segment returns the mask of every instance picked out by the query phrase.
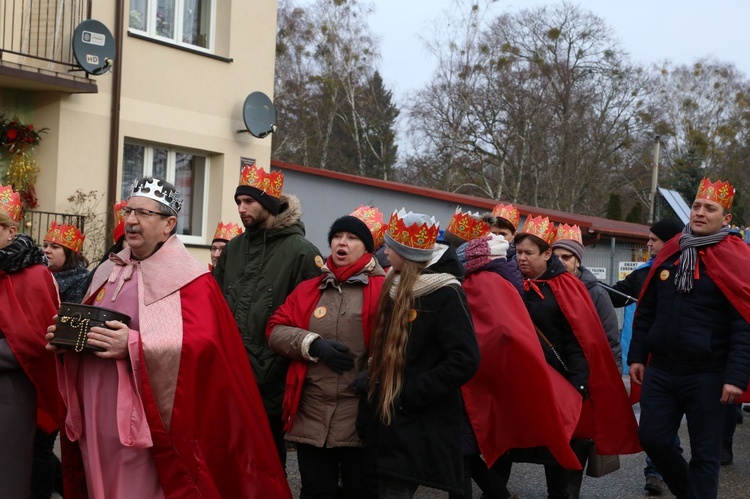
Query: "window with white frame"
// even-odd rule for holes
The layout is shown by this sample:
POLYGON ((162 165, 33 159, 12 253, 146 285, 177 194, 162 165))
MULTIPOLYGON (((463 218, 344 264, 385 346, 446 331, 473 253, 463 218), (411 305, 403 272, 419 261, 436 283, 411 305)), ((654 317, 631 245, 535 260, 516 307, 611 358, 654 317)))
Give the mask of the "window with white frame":
POLYGON ((139 31, 154 38, 193 48, 201 49, 212 52, 215 20, 214 5, 216 0, 130 0, 129 25, 130 29, 139 31))
POLYGON ((165 146, 133 142, 126 142, 124 146, 121 188, 121 199, 127 199, 134 180, 144 176, 155 176, 163 178, 174 185, 181 191, 183 198, 183 207, 178 218, 177 233, 185 243, 203 244, 205 231, 208 162, 208 157, 197 152, 165 146))

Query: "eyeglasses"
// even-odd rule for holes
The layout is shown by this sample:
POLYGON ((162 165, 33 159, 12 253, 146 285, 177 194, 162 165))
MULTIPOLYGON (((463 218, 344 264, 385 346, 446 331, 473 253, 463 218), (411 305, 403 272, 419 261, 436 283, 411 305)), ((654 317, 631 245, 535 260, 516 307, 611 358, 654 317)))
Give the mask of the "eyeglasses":
POLYGON ((557 257, 564 261, 567 261, 575 257, 574 256, 573 254, 561 254, 557 257))
POLYGON ((131 213, 135 214, 136 218, 148 218, 155 215, 157 216, 166 217, 171 215, 166 215, 160 212, 150 210, 142 208, 137 208, 123 207, 120 211, 123 217, 123 218, 127 218, 131 213))

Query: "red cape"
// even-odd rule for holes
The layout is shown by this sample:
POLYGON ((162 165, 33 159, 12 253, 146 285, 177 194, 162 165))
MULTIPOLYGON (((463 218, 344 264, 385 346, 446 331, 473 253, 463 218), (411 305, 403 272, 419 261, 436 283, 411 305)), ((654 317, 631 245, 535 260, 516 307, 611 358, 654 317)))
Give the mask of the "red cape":
POLYGON ((467 276, 462 285, 467 297, 481 354, 480 368, 473 378, 462 387, 464 402, 481 451, 489 467, 509 449, 546 446, 563 467, 580 470, 580 463, 570 446, 570 439, 577 424, 581 409, 581 398, 573 386, 547 363, 532 322, 517 289, 499 274, 486 271, 478 271, 467 276))
POLYGON ((580 421, 573 437, 592 438, 596 442, 597 453, 605 455, 628 454, 641 452, 637 432, 638 426, 620 373, 617 368, 605 333, 595 307, 584 284, 572 274, 565 272, 547 281, 562 311, 580 344, 589 366, 588 398, 584 403, 580 421))
MULTIPOLYGON (((232 314, 216 282, 207 272, 180 290, 183 325, 183 341, 177 385, 169 431, 164 427, 145 369, 141 371, 143 387, 143 401, 154 445, 152 449, 164 494, 168 498, 202 497, 207 498, 291 498, 291 493, 275 447, 251 367, 232 314)), ((80 480, 84 477, 78 444, 65 441, 75 451, 76 462, 68 463, 67 474, 80 480)), ((66 488, 66 497, 86 497, 85 483, 75 483, 75 490, 66 488)))
POLYGON ((53 276, 44 265, 33 265, 20 271, 9 274, 0 271, 0 328, 16 358, 26 374, 35 386, 37 393, 37 425, 49 434, 61 426, 63 419, 63 403, 58 389, 55 362, 55 355, 45 349, 47 327, 54 323, 53 318, 59 308, 59 299, 53 276))
MULTIPOLYGON (((719 243, 700 248, 698 252, 698 258, 703 260, 708 275, 734 307, 746 321, 750 322, 750 271, 746 265, 737 265, 737 262, 750 262, 750 246, 739 238, 729 235, 719 243)), ((657 268, 670 259, 680 258, 679 235, 664 244, 654 262, 641 290, 640 300, 643 296, 657 268)), ((631 389, 631 402, 636 403, 640 400, 641 385, 634 385, 631 389)), ((745 403, 750 402, 750 385, 737 402, 745 403)))

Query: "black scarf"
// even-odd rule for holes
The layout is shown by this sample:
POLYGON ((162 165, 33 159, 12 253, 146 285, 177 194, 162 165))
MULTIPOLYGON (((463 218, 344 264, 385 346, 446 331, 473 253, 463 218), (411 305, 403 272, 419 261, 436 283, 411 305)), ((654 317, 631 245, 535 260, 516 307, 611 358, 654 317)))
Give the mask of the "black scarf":
POLYGON ((42 264, 48 267, 48 261, 42 250, 36 246, 31 238, 25 234, 17 234, 11 244, 0 250, 0 271, 7 273, 14 273, 36 264, 42 264))
POLYGON ((714 234, 703 236, 695 236, 693 233, 689 223, 685 227, 679 241, 681 253, 679 268, 675 276, 675 282, 678 292, 683 293, 690 293, 692 290, 697 260, 697 252, 696 248, 717 243, 729 234, 729 228, 726 226, 714 234))

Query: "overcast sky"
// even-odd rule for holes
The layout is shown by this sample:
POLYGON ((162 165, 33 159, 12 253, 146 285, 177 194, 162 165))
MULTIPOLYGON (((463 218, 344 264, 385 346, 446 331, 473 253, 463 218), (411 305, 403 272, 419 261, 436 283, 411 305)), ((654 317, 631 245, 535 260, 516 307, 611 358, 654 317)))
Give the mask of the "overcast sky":
MULTIPOLYGON (((653 63, 669 59, 676 63, 691 63, 701 56, 714 56, 723 61, 733 62, 746 75, 750 75, 750 55, 747 50, 748 44, 747 24, 750 19, 750 0, 580 0, 571 2, 591 11, 605 20, 613 29, 617 37, 634 62, 653 63)), ((402 101, 410 91, 418 88, 430 79, 435 63, 434 59, 428 54, 420 37, 427 38, 435 20, 446 18, 443 11, 449 11, 453 4, 452 0, 373 0, 376 10, 370 21, 372 32, 379 37, 382 57, 380 64, 381 73, 388 87, 392 89, 398 101, 402 101)), ((516 10, 558 3, 539 0, 500 0, 493 9, 496 14, 508 9, 516 10)), ((313 0, 297 0, 304 4, 313 0)))

